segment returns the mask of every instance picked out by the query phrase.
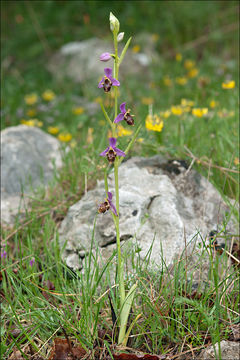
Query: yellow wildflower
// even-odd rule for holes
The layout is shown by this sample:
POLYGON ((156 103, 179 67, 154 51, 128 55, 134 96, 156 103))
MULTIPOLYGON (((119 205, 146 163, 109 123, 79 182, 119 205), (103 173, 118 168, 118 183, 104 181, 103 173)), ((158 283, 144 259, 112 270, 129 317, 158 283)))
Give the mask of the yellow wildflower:
POLYGON ((169 76, 165 76, 163 79, 164 85, 169 87, 172 86, 172 81, 169 76))
POLYGON ((40 127, 44 126, 43 125, 43 122, 36 119, 35 120, 35 126, 40 127))
POLYGON ((189 78, 193 78, 197 76, 199 72, 200 71, 196 68, 192 68, 187 74, 187 75, 189 78))
POLYGON ((141 98, 141 100, 142 104, 146 105, 150 105, 153 104, 154 101, 153 98, 149 97, 145 97, 141 98))
POLYGON ((201 117, 207 114, 208 112, 208 108, 193 108, 192 110, 192 114, 197 117, 201 117))
POLYGON ((240 164, 240 161, 238 157, 235 157, 234 160, 234 165, 236 165, 236 166, 240 164))
POLYGON ((29 94, 24 97, 25 103, 28 105, 32 105, 36 103, 38 99, 38 98, 37 94, 33 93, 31 94, 29 94))
POLYGON ((186 61, 185 59, 184 66, 185 68, 189 70, 193 68, 194 68, 195 64, 195 62, 191 60, 187 59, 186 61))
POLYGON ((155 114, 154 116, 153 116, 149 114, 146 118, 145 123, 145 127, 149 130, 160 132, 162 131, 164 124, 160 117, 155 114))
POLYGON ((139 138, 138 137, 137 142, 141 143, 145 140, 143 138, 139 138))
POLYGON ((120 124, 118 127, 118 135, 119 137, 123 136, 127 136, 132 135, 133 131, 131 130, 129 130, 125 128, 120 124))
POLYGON ((235 82, 233 79, 232 81, 224 82, 222 84, 222 88, 225 89, 231 89, 235 88, 235 82))
POLYGON ((87 138, 87 142, 88 144, 92 144, 93 142, 93 133, 94 129, 92 128, 88 128, 87 138))
POLYGON ((132 52, 134 53, 138 53, 140 50, 140 46, 139 45, 135 45, 134 47, 133 45, 132 52))
POLYGON ((190 106, 190 107, 194 106, 194 101, 189 100, 182 98, 181 101, 181 106, 185 107, 186 106, 190 106))
POLYGON ((189 106, 185 106, 183 107, 182 108, 183 112, 190 112, 191 111, 191 107, 189 106))
POLYGON ((59 131, 59 129, 60 128, 51 126, 47 128, 47 130, 49 133, 54 135, 58 133, 59 131))
POLYGON ((75 148, 77 145, 77 144, 76 140, 72 140, 70 143, 71 148, 75 148))
POLYGON ((102 97, 98 96, 100 97, 96 97, 94 100, 94 102, 98 103, 102 103, 102 97))
POLYGON ((55 97, 56 96, 54 92, 51 90, 47 90, 43 92, 42 97, 45 101, 52 101, 55 97))
POLYGON ((41 127, 43 126, 43 122, 38 120, 39 119, 31 119, 27 120, 23 119, 20 121, 21 123, 22 124, 33 127, 35 126, 37 127, 41 127))
POLYGON ((33 127, 35 126, 35 121, 33 120, 27 120, 24 119, 20 120, 20 122, 21 124, 33 127))
POLYGON ((175 57, 176 61, 181 62, 182 60, 182 54, 181 53, 177 53, 175 57))
POLYGON ((165 110, 167 111, 161 111, 160 114, 161 117, 167 118, 171 115, 171 111, 169 110, 165 110))
POLYGON ((72 135, 69 133, 61 133, 58 135, 58 139, 63 142, 68 142, 72 139, 72 135))
POLYGON ((171 109, 172 114, 179 116, 181 116, 183 113, 183 109, 179 106, 172 106, 171 109))
POLYGON ((176 79, 176 83, 180 85, 186 85, 187 81, 188 81, 186 77, 177 77, 176 79))
POLYGON ((81 115, 85 110, 84 108, 79 106, 80 107, 74 107, 72 110, 73 114, 77 115, 81 115))
POLYGON ((37 113, 36 109, 29 109, 30 110, 27 110, 26 114, 28 115, 26 116, 33 117, 37 114, 37 113))
POLYGON ((215 108, 217 105, 218 104, 215 100, 211 100, 209 105, 211 109, 212 108, 215 108))

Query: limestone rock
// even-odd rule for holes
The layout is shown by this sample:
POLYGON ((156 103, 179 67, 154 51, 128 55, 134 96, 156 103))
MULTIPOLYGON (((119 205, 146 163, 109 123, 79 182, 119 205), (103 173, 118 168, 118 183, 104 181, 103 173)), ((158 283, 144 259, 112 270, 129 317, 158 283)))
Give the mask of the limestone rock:
MULTIPOLYGON (((72 42, 62 46, 58 52, 54 55, 48 64, 48 69, 56 78, 60 79, 69 78, 76 82, 82 83, 91 80, 95 80, 95 83, 103 74, 104 67, 113 67, 113 59, 107 62, 101 62, 99 59, 100 55, 105 52, 114 52, 112 42, 96 38, 92 38, 78 42, 72 42)), ((147 34, 148 42, 144 37, 146 46, 141 49, 141 52, 133 54, 130 49, 121 65, 120 71, 120 75, 141 74, 144 69, 145 72, 144 82, 146 80, 147 72, 145 71, 149 70, 149 65, 154 61, 158 61, 159 59, 158 55, 154 49, 154 44, 152 44, 151 35, 147 34)), ((120 52, 124 45, 120 42, 119 46, 120 52)))
POLYGON ((60 167, 62 163, 60 152, 60 144, 57 139, 37 128, 23 125, 13 127, 9 127, 1 132, 1 137, 2 141, 1 148, 1 221, 11 223, 15 214, 27 204, 24 201, 20 202, 23 193, 28 195, 30 191, 43 184, 47 184, 53 177, 54 169, 60 167))
MULTIPOLYGON (((222 340, 220 343, 222 359, 227 360, 239 360, 240 356, 240 343, 231 341, 222 340)), ((197 358, 197 360, 205 360, 216 359, 214 351, 213 346, 210 346, 203 350, 202 350, 200 354, 197 358)), ((215 348, 218 356, 219 353, 218 348, 218 344, 215 344, 215 348)))
MULTIPOLYGON (((185 162, 170 162, 158 156, 147 159, 136 157, 124 162, 119 169, 120 205, 120 227, 121 241, 131 241, 139 249, 142 260, 147 254, 152 244, 151 264, 160 265, 162 261, 162 256, 168 266, 173 260, 185 247, 185 238, 187 243, 193 239, 200 242, 201 236, 205 238, 211 230, 218 228, 228 208, 223 201, 219 193, 210 182, 194 170, 187 171, 185 162)), ((105 197, 104 182, 100 181, 95 189, 84 195, 82 199, 70 208, 59 230, 59 240, 62 247, 66 241, 64 257, 70 265, 69 256, 74 253, 81 257, 88 253, 90 248, 94 221, 96 217, 94 240, 100 248, 105 248, 116 241, 114 224, 110 212, 97 215, 97 205, 103 201, 105 197)), ((114 194, 114 176, 110 173, 109 180, 109 190, 114 194)), ((228 231, 235 233, 235 225, 232 219, 228 224, 228 231)))

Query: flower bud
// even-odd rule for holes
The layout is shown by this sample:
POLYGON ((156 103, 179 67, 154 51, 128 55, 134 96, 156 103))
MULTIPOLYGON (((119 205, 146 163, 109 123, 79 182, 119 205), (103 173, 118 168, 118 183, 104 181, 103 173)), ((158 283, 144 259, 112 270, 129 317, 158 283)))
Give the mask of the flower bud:
POLYGON ((110 53, 106 52, 104 54, 103 52, 100 56, 100 60, 106 62, 111 59, 111 57, 110 53))
POLYGON ((123 40, 124 36, 124 32, 122 32, 118 34, 117 38, 117 42, 121 42, 123 40))
POLYGON ((110 18, 109 16, 110 24, 110 28, 112 32, 118 33, 120 26, 120 24, 118 20, 112 13, 111 11, 110 13, 110 18))

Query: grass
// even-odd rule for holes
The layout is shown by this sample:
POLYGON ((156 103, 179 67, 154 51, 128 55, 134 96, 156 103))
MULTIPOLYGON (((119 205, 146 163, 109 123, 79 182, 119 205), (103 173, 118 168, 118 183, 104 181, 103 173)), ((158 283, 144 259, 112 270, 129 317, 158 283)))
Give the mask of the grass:
MULTIPOLYGON (((42 122, 42 131, 48 131, 48 126, 57 126, 61 132, 69 132, 72 136, 70 151, 66 152, 63 144, 64 166, 55 175, 54 180, 47 190, 36 190, 31 199, 31 207, 23 219, 17 219, 13 227, 2 226, 2 241, 6 244, 7 258, 2 260, 2 283, 1 288, 2 302, 1 353, 6 359, 16 347, 22 351, 25 344, 31 344, 32 350, 45 359, 52 346, 51 340, 57 336, 64 336, 64 332, 80 342, 81 346, 94 356, 100 347, 102 358, 110 351, 114 353, 115 336, 108 294, 114 309, 118 308, 114 294, 119 290, 112 287, 111 280, 115 273, 115 254, 105 266, 101 263, 101 249, 95 249, 83 261, 83 271, 72 272, 61 260, 62 249, 59 248, 57 230, 69 207, 80 199, 84 192, 93 188, 97 180, 103 177, 104 160, 97 156, 106 147, 107 125, 102 125, 103 116, 100 111, 90 117, 86 110, 78 116, 71 110, 77 106, 86 107, 81 101, 94 102, 97 96, 102 96, 94 83, 85 88, 71 82, 56 81, 47 71, 45 65, 51 55, 65 42, 82 40, 94 36, 105 38, 108 33, 108 16, 110 9, 120 20, 122 29, 128 37, 133 35, 133 48, 135 34, 141 30, 156 34, 156 48, 160 56, 160 62, 151 66, 153 77, 146 82, 144 76, 123 78, 121 85, 122 98, 126 93, 137 123, 143 123, 150 110, 146 102, 152 103, 153 114, 169 110, 170 116, 164 119, 164 127, 161 133, 150 131, 143 126, 139 136, 143 140, 136 143, 129 156, 140 155, 146 157, 160 153, 169 158, 181 158, 193 163, 193 167, 209 179, 223 195, 237 201, 239 194, 239 130, 237 109, 238 99, 238 51, 236 1, 192 2, 181 1, 155 2, 148 1, 132 2, 111 2, 111 10, 107 1, 58 2, 54 1, 39 2, 2 2, 1 24, 4 46, 1 54, 2 66, 2 94, 1 101, 2 129, 19 124, 21 119, 30 119, 26 112, 30 109, 36 110, 36 118, 42 122), (174 115, 172 107, 181 104, 183 98, 194 101, 187 113, 181 106, 182 115, 174 115), (189 78, 184 64, 185 60, 194 61, 199 72, 195 77, 189 78), (27 107, 23 96, 33 92, 38 95, 38 103, 27 107), (42 99, 41 94, 47 89, 53 90, 56 96, 50 103, 42 99), (192 108, 208 108, 207 116, 197 117, 192 114, 192 108), (236 80, 235 89, 224 90, 221 85, 228 79, 236 80), (176 82, 179 77, 187 78, 187 83, 183 86, 176 82), (176 61, 175 53, 182 53, 182 61, 176 61), (35 262, 32 268, 29 263, 34 256, 35 262), (93 128, 92 140, 89 134, 89 128, 93 128), (216 107, 209 107, 214 99, 216 107)), ((140 261, 138 249, 133 248, 131 252, 132 271, 126 271, 126 282, 129 289, 138 278, 138 292, 130 318, 139 317, 132 329, 128 347, 150 353, 176 355, 187 350, 186 357, 191 355, 191 350, 230 338, 232 324, 237 323, 239 315, 239 275, 234 266, 228 266, 230 259, 226 252, 220 254, 207 247, 206 240, 202 239, 201 247, 192 249, 200 267, 209 264, 208 282, 204 284, 204 273, 195 293, 192 288, 195 268, 189 252, 178 257, 172 267, 168 268, 163 265, 156 271, 151 270, 147 259, 140 261)), ((125 148, 129 140, 127 136, 119 137, 119 148, 125 148)), ((105 105, 110 112, 110 97, 105 105)))

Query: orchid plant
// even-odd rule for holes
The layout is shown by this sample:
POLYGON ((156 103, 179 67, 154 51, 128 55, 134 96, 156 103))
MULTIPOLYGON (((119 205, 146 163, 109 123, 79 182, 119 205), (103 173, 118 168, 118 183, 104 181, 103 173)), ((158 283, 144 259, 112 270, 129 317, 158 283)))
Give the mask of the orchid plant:
POLYGON ((100 104, 104 115, 111 128, 112 133, 112 137, 109 138, 109 145, 104 151, 100 153, 100 156, 106 157, 109 165, 105 172, 105 189, 107 197, 104 202, 99 205, 98 210, 99 213, 104 213, 109 210, 112 215, 116 230, 117 254, 117 279, 119 291, 120 307, 118 310, 119 328, 118 344, 126 345, 131 330, 138 317, 133 322, 127 330, 127 323, 130 311, 137 287, 137 283, 133 285, 127 293, 126 292, 124 281, 124 261, 120 241, 119 216, 119 184, 118 175, 119 167, 123 159, 126 155, 134 142, 140 130, 141 124, 137 129, 126 149, 123 151, 116 147, 117 141, 117 124, 124 119, 129 126, 133 126, 134 122, 133 115, 130 114, 130 109, 126 110, 126 102, 123 102, 120 106, 120 112, 118 115, 118 88, 120 85, 118 78, 120 64, 123 60, 127 50, 131 41, 131 36, 126 43, 122 51, 120 57, 118 51, 118 42, 123 41, 124 34, 123 32, 119 33, 120 24, 117 18, 110 12, 110 28, 113 34, 114 50, 115 50, 113 54, 106 52, 100 55, 100 60, 106 62, 112 59, 114 60, 114 64, 113 71, 111 67, 104 68, 104 75, 98 85, 98 88, 103 88, 105 94, 114 91, 114 108, 115 112, 114 119, 111 120, 103 104, 100 104), (114 170, 116 207, 113 203, 113 194, 108 191, 108 183, 107 179, 108 171, 112 166, 114 170))

